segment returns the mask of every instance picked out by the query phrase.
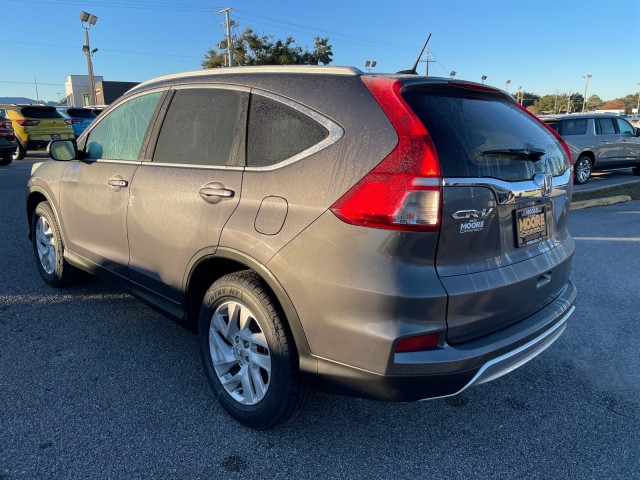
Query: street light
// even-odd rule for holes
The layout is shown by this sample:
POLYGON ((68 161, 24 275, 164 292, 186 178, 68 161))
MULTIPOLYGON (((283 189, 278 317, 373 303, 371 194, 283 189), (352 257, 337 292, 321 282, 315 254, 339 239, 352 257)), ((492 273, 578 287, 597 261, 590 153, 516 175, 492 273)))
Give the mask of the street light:
POLYGON ((519 102, 522 106, 523 100, 523 95, 521 91, 522 90, 522 86, 519 86, 518 89, 518 94, 516 100, 519 96, 520 97, 519 102))
POLYGON ((506 80, 506 89, 505 87, 506 92, 508 92, 509 86, 509 85, 511 82, 511 80, 506 80))
POLYGON ((96 24, 98 17, 85 11, 81 11, 80 16, 81 25, 85 32, 85 43, 82 48, 82 50, 87 57, 87 61, 88 77, 90 93, 90 101, 92 105, 97 105, 95 94, 95 85, 93 71, 92 61, 91 59, 92 55, 98 51, 98 48, 91 50, 90 45, 88 32, 92 25, 96 24))
POLYGON ((483 85, 484 83, 487 78, 486 74, 485 76, 484 74, 481 78, 482 82, 483 85))
POLYGON ((456 76, 457 72, 454 70, 450 72, 450 78, 452 78, 456 76))
MULTIPOLYGON (((639 88, 638 99, 636 111, 636 114, 639 115, 640 115, 640 90, 639 88)), ((638 82, 638 86, 640 87, 640 82, 638 82)))
POLYGON ((584 94, 583 101, 583 105, 582 112, 584 113, 586 109, 587 97, 587 91, 589 80, 592 76, 591 74, 587 74, 585 77, 584 75, 581 77, 586 79, 584 94))
POLYGON ((373 68, 377 65, 377 62, 375 61, 366 60, 365 63, 365 69, 370 73, 373 68))

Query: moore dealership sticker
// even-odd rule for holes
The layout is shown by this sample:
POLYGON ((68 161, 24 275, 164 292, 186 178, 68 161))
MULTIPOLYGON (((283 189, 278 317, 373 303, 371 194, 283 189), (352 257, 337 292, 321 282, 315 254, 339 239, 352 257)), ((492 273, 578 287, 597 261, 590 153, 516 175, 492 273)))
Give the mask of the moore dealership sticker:
POLYGON ((546 207, 541 205, 516 210, 516 224, 517 246, 521 247, 541 242, 547 238, 546 207))
POLYGON ((484 226, 485 220, 474 220, 476 219, 460 224, 460 233, 462 234, 464 233, 479 232, 484 230, 484 226))

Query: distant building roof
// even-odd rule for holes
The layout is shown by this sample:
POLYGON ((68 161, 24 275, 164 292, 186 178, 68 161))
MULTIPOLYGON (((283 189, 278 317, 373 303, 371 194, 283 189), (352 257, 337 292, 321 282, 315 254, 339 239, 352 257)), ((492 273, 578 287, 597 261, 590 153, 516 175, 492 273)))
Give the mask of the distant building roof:
POLYGON ((40 102, 37 100, 25 97, 0 97, 0 103, 19 104, 34 104, 43 103, 45 102, 40 102))

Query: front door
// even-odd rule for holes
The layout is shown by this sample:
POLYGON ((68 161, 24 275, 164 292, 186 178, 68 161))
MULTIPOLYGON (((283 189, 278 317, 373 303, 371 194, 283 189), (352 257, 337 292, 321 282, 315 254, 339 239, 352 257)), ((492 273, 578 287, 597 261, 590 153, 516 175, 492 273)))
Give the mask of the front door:
POLYGON ((158 92, 135 97, 123 103, 96 122, 81 146, 84 159, 72 161, 66 168, 61 182, 60 205, 64 218, 71 218, 66 231, 68 248, 88 261, 104 273, 110 273, 126 281, 129 256, 126 222, 126 214, 129 201, 129 188, 143 153, 143 142, 162 93, 158 92))

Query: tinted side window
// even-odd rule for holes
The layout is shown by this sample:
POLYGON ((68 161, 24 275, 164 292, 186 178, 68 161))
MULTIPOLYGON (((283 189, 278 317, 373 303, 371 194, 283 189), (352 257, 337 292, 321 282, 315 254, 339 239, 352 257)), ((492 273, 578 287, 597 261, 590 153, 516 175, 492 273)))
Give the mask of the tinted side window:
POLYGON ((134 161, 138 159, 143 140, 151 119, 162 93, 158 92, 137 97, 122 104, 113 110, 92 129, 87 140, 86 157, 93 159, 109 159, 134 161))
POLYGON ((562 121, 562 130, 561 135, 565 136, 568 135, 581 135, 586 133, 587 129, 588 119, 573 119, 571 120, 566 120, 562 121))
POLYGON ((269 166, 288 159, 320 142, 328 136, 329 132, 321 125, 306 115, 288 106, 274 100, 255 94, 251 96, 248 130, 247 165, 254 167, 269 166))
POLYGON ((626 121, 622 119, 616 119, 618 126, 619 132, 622 134, 634 134, 634 128, 626 121))
POLYGON ((615 129, 613 119, 609 118, 604 118, 602 119, 595 119, 596 123, 596 134, 616 134, 615 129))
POLYGON ((531 180, 536 173, 550 173, 555 176, 562 174, 568 167, 561 145, 547 129, 510 102, 477 96, 469 97, 463 95, 426 93, 416 91, 403 94, 404 98, 427 128, 435 145, 443 174, 448 177, 491 177, 509 181, 531 180), (511 149, 518 150, 543 150, 543 154, 539 159, 531 160, 500 154, 511 149))
POLYGON ((176 92, 164 121, 153 158, 154 162, 224 166, 232 163, 239 146, 239 129, 245 126, 241 123, 243 104, 249 93, 219 89, 184 89, 176 92))

